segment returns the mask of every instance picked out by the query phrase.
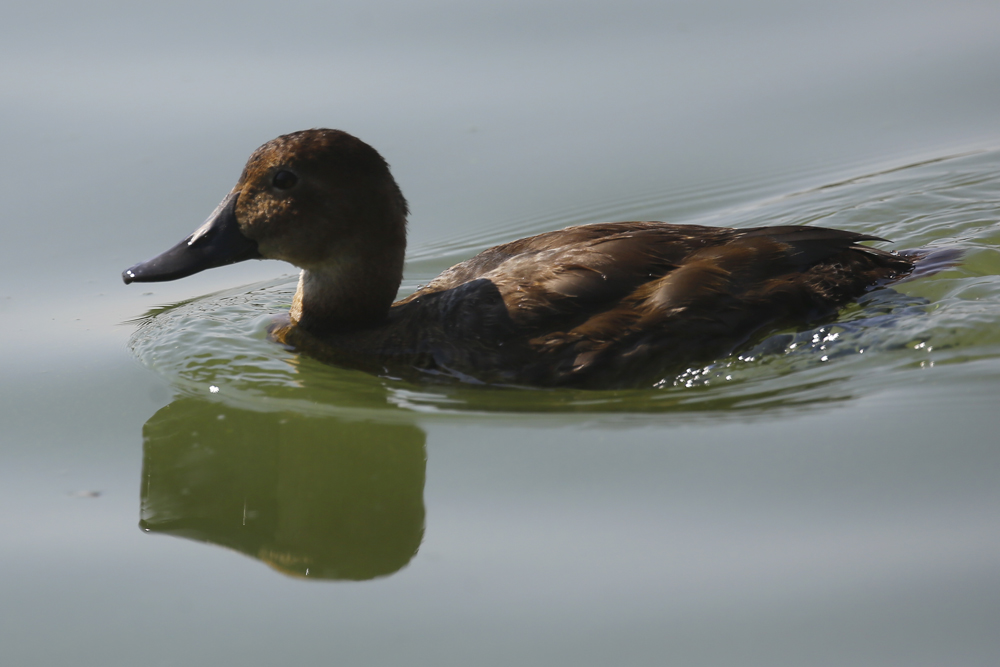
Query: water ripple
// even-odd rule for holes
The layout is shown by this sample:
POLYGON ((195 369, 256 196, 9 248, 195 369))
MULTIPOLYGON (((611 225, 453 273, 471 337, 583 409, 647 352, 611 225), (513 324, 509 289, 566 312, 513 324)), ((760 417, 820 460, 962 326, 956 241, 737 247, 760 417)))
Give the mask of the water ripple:
MULTIPOLYGON (((273 314, 289 307, 296 282, 288 277, 233 289, 153 309, 139 319, 129 347, 141 362, 170 380, 178 391, 209 397, 257 410, 288 410, 394 419, 415 412, 429 414, 535 412, 648 412, 737 417, 829 407, 917 382, 962 383, 977 375, 996 375, 1000 347, 1000 151, 986 151, 919 162, 860 176, 803 191, 744 203, 692 217, 686 221, 742 227, 775 224, 819 224, 892 238, 896 248, 950 248, 963 252, 961 262, 939 272, 871 292, 829 322, 805 330, 775 332, 739 354, 688 369, 649 388, 624 391, 542 390, 469 386, 435 377, 420 385, 327 366, 295 354, 267 341, 266 330, 273 314)), ((530 233, 606 219, 633 219, 671 203, 651 192, 647 196, 533 217, 496 231, 417 248, 409 258, 404 293, 440 269, 483 248, 530 233)), ((693 200, 713 196, 709 188, 683 195, 693 200)))

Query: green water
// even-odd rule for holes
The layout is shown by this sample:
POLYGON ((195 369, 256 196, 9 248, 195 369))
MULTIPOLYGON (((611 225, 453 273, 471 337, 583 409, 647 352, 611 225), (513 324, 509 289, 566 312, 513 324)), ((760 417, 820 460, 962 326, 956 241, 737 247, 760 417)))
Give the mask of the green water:
POLYGON ((0 308, 6 321, 0 350, 0 563, 0 665, 995 665, 1000 659, 1000 151, 1000 9, 989 3, 881 3, 656 3, 240 5, 35 5, 10 8, 0 29, 0 130, 4 138, 0 308), (870 293, 826 323, 768 334, 738 353, 630 391, 541 390, 408 381, 321 365, 266 341, 266 327, 290 302, 296 276, 288 265, 254 261, 172 283, 122 286, 119 271, 189 234, 229 189, 251 150, 277 134, 312 126, 338 126, 372 143, 387 157, 414 210, 403 294, 488 245, 572 224, 633 218, 720 225, 818 224, 888 237, 894 249, 929 248, 955 258, 931 272, 870 293))

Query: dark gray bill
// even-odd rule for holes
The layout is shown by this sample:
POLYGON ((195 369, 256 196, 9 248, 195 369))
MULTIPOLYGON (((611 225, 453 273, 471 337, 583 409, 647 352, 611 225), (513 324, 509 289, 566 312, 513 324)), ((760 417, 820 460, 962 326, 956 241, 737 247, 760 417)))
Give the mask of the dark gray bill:
POLYGON ((182 278, 204 270, 251 259, 261 259, 256 242, 246 237, 240 232, 235 212, 239 191, 227 195, 202 226, 178 244, 154 258, 137 264, 124 271, 122 276, 125 283, 170 281, 182 278))

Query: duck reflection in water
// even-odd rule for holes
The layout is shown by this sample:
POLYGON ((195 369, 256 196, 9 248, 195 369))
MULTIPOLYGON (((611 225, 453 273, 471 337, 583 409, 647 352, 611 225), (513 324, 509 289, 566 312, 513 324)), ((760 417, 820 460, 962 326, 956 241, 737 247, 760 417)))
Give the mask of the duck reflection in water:
POLYGON ((220 545, 254 557, 288 575, 329 580, 364 580, 390 575, 407 565, 418 551, 424 531, 425 433, 413 425, 350 421, 328 416, 308 416, 287 412, 254 412, 185 396, 157 412, 145 425, 140 527, 145 530, 220 545))

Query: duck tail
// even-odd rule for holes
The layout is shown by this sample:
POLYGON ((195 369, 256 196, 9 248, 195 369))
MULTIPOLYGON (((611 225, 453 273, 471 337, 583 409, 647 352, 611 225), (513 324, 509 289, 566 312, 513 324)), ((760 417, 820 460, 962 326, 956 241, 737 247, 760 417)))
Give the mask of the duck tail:
POLYGON ((965 253, 964 249, 952 247, 941 247, 937 248, 917 248, 898 251, 898 255, 912 262, 913 268, 903 280, 909 280, 931 276, 956 266, 960 263, 965 253))

